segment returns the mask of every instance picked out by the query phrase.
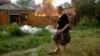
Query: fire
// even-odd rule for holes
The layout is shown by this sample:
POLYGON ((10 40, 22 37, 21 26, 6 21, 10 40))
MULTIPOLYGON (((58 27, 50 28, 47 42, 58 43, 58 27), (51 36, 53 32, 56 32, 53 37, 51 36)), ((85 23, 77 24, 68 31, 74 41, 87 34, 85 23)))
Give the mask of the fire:
POLYGON ((52 0, 42 0, 44 1, 40 4, 38 4, 36 12, 35 11, 35 16, 58 16, 58 14, 56 10, 54 8, 52 4, 54 1, 52 0))
POLYGON ((48 16, 44 13, 41 13, 35 12, 35 16, 48 16))
POLYGON ((53 13, 48 14, 47 12, 39 13, 40 12, 35 12, 35 16, 58 16, 58 14, 56 10, 54 10, 53 13))

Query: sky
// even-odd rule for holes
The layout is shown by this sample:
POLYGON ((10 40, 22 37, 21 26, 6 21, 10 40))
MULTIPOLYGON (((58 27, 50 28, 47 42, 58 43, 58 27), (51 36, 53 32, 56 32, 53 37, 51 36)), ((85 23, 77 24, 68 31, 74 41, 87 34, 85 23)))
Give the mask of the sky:
MULTIPOLYGON (((65 3, 63 2, 67 2, 71 3, 71 0, 55 0, 55 2, 53 4, 55 7, 60 5, 61 4, 65 3)), ((43 1, 41 0, 35 0, 35 4, 41 3, 43 1)), ((16 0, 10 0, 14 3, 16 0)))

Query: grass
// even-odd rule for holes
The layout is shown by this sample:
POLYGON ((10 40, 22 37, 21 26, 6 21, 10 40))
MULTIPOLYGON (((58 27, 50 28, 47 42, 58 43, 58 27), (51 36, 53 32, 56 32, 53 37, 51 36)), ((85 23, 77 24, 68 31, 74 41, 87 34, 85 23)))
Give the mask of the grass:
MULTIPOLYGON (((67 51, 63 50, 62 46, 61 49, 61 53, 53 56, 100 56, 100 47, 99 49, 100 45, 100 29, 89 29, 85 30, 87 29, 82 30, 78 29, 79 30, 73 30, 73 32, 71 32, 71 35, 72 39, 71 43, 69 43, 66 47, 67 50, 65 50, 67 51)), ((52 50, 54 47, 54 45, 53 47, 51 43, 48 43, 51 45, 46 44, 45 44, 39 49, 38 49, 36 53, 31 53, 31 55, 29 56, 33 56, 37 54, 37 56, 51 56, 49 55, 48 55, 46 51, 48 50, 52 50)))
MULTIPOLYGON (((41 47, 39 48, 34 52, 30 52, 19 54, 14 54, 9 56, 51 56, 49 55, 48 55, 48 51, 51 51, 55 47, 51 41, 51 37, 50 39, 51 34, 47 31, 44 30, 44 31, 37 33, 33 35, 27 35, 20 37, 12 37, 6 38, 8 37, 4 38, 1 38, 0 36, 0 52, 1 54, 9 52, 18 51, 20 51, 32 48, 41 47)), ((100 29, 72 29, 71 32, 71 36, 72 38, 70 43, 66 46, 66 50, 63 49, 63 47, 61 47, 61 51, 60 53, 56 55, 51 55, 54 56, 100 56, 100 47, 99 49, 100 45, 100 29)))
POLYGON ((6 53, 14 51, 18 51, 23 50, 30 48, 33 48, 41 44, 42 43, 46 42, 50 42, 50 38, 48 36, 52 35, 49 33, 47 32, 49 31, 45 31, 44 29, 44 31, 37 33, 33 35, 32 34, 19 37, 0 37, 0 54, 6 53), (47 38, 49 39, 46 39, 47 38))

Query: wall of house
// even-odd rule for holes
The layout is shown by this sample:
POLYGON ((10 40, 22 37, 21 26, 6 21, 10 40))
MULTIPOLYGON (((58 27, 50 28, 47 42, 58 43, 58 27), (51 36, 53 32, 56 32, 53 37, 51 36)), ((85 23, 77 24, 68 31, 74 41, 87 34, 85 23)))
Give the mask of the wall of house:
MULTIPOLYGON (((56 22, 55 22, 51 20, 50 21, 48 17, 40 16, 42 17, 34 17, 34 19, 33 24, 36 25, 40 25, 38 24, 43 25, 50 25, 48 24, 52 25, 56 25, 56 22)), ((56 21, 56 16, 55 19, 56 21)))
MULTIPOLYGON (((27 19, 21 20, 20 24, 23 25, 48 25, 49 23, 49 18, 44 16, 39 17, 41 16, 35 16, 35 12, 33 11, 28 11, 26 12, 20 12, 23 14, 27 15, 27 19)), ((8 20, 9 17, 6 11, 2 11, 1 13, 0 11, 0 25, 8 25, 9 23, 9 18, 8 20)), ((70 22, 73 22, 73 15, 68 15, 69 17, 70 22)), ((51 25, 56 25, 56 23, 57 22, 51 21, 51 25)), ((70 9, 69 8, 65 10, 69 12, 71 10, 71 11, 75 11, 72 9, 70 9)), ((56 16, 55 19, 57 18, 56 16)))
POLYGON ((1 11, 0 14, 0 25, 8 25, 9 24, 8 15, 7 11, 1 11))
POLYGON ((28 24, 31 25, 34 23, 35 12, 33 11, 29 11, 28 16, 28 24))
MULTIPOLYGON (((49 23, 49 18, 45 16, 35 16, 35 12, 34 11, 30 11, 28 14, 28 20, 26 20, 26 24, 33 25, 48 25, 49 23)), ((68 7, 70 8, 66 8, 64 12, 68 13, 68 17, 71 24, 72 25, 74 25, 74 20, 75 12, 75 8, 73 7, 68 7)), ((56 25, 56 22, 52 21, 51 20, 51 25, 56 25)), ((56 16, 55 19, 57 18, 56 16)))
MULTIPOLYGON (((30 25, 46 25, 50 24, 49 21, 49 18, 45 16, 35 16, 35 12, 33 11, 29 11, 27 15, 28 17, 29 18, 25 21, 23 21, 23 25, 27 24, 30 25)), ((51 23, 51 25, 55 25, 57 24, 53 21, 50 21, 51 23)), ((56 20, 56 17, 55 18, 56 20)))

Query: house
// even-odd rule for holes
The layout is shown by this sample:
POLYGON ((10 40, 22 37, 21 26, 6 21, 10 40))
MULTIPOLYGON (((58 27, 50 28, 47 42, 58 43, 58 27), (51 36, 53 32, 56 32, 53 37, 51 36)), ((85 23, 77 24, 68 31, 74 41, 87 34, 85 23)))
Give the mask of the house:
MULTIPOLYGON (((46 25, 50 24, 55 25, 57 24, 53 21, 49 20, 49 17, 48 19, 47 14, 45 17, 43 13, 43 16, 39 16, 38 14, 40 14, 40 13, 36 13, 34 9, 32 9, 22 6, 11 3, 10 0, 4 0, 2 1, 0 0, 0 25, 8 25, 16 22, 17 23, 21 25, 27 25, 25 24, 30 25, 34 25, 32 24, 37 25, 46 25), (37 16, 35 15, 37 14, 37 16)), ((73 7, 69 7, 64 9, 67 14, 68 12, 68 16, 70 21, 73 26, 74 22, 74 18, 73 18, 75 14, 75 8, 73 7)), ((54 15, 58 15, 55 9, 53 13, 51 13, 55 18, 55 19, 58 17, 54 15)))
POLYGON ((8 25, 16 22, 17 23, 22 25, 29 24, 27 25, 33 24, 33 19, 35 14, 35 10, 33 9, 32 9, 22 6, 11 3, 10 0, 0 0, 0 25, 8 25))

